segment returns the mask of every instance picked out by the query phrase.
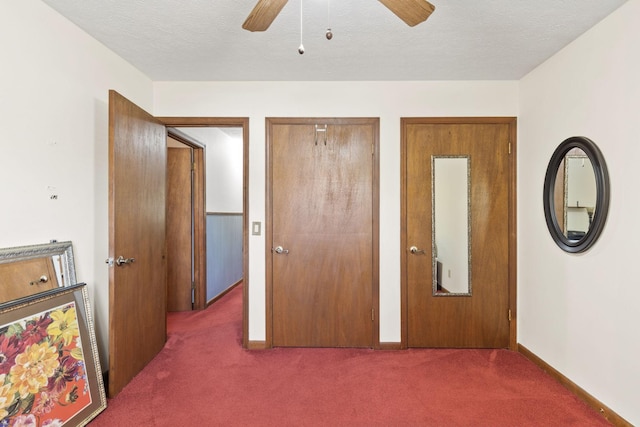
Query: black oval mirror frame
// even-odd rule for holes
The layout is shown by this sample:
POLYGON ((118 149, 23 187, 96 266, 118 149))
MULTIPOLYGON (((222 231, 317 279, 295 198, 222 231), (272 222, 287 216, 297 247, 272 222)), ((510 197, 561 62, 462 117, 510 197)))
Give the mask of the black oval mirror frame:
POLYGON ((561 143, 553 153, 546 172, 543 194, 544 212, 548 229, 553 239, 562 250, 572 253, 577 253, 585 251, 595 243, 604 228, 608 211, 610 194, 608 170, 602 153, 594 142, 586 137, 576 136, 567 139, 561 143), (581 149, 591 161, 595 176, 596 188, 596 204, 592 220, 589 229, 585 235, 578 240, 571 240, 566 237, 560 227, 555 212, 554 192, 558 170, 566 154, 575 147, 581 149))

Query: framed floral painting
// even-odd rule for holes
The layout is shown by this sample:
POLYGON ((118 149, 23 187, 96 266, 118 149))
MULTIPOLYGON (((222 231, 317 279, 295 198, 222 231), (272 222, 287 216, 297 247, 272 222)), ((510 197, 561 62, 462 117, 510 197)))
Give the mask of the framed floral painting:
POLYGON ((85 283, 59 288, 9 302, 0 305, 0 427, 28 427, 84 426, 106 408, 106 399, 87 291, 85 283))

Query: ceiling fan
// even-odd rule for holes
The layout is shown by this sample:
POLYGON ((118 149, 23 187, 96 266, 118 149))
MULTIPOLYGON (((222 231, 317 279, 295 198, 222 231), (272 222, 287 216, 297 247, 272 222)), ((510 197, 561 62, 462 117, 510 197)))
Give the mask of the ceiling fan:
MULTIPOLYGON (((425 0, 378 0, 407 24, 412 27, 424 21, 431 15, 435 8, 432 4, 425 0)), ((257 31, 265 31, 271 24, 286 4, 288 0, 259 0, 243 24, 242 28, 252 32, 257 31)))

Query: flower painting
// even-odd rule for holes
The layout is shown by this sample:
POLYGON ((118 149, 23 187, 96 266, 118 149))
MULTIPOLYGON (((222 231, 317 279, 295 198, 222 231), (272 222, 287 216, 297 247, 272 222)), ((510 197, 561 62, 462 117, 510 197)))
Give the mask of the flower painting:
POLYGON ((87 371, 75 301, 72 301, 0 326, 0 427, 47 426, 63 426, 82 410, 92 403, 87 371))

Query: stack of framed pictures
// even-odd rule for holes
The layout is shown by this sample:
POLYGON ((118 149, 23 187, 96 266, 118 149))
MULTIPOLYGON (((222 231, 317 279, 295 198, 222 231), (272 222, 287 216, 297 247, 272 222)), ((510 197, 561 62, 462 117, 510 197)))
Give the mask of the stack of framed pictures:
POLYGON ((84 426, 106 408, 106 399, 86 284, 82 283, 53 289, 0 304, 0 426, 84 426))

